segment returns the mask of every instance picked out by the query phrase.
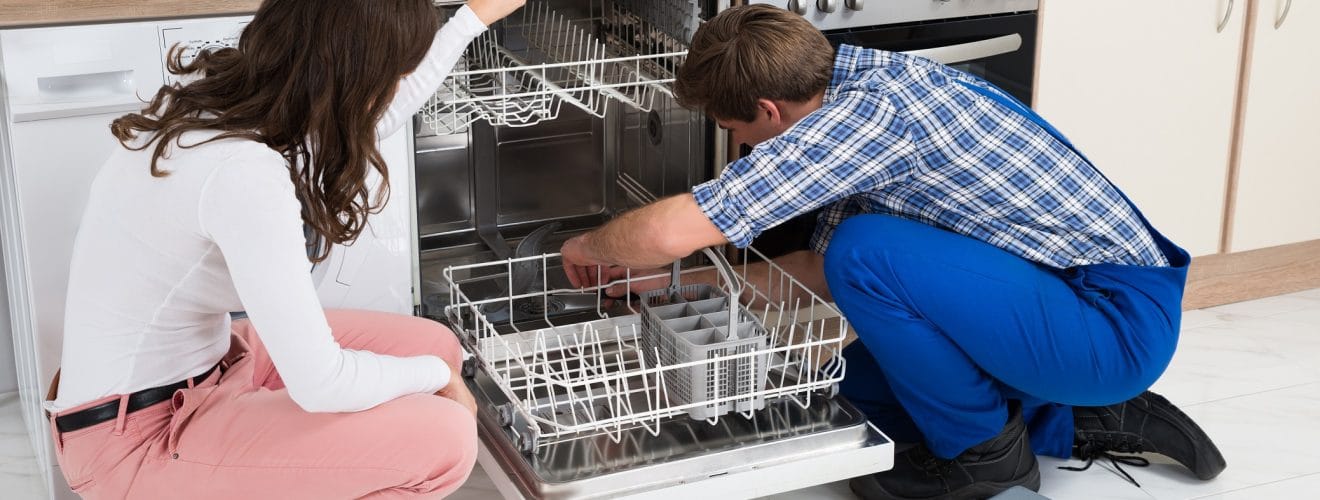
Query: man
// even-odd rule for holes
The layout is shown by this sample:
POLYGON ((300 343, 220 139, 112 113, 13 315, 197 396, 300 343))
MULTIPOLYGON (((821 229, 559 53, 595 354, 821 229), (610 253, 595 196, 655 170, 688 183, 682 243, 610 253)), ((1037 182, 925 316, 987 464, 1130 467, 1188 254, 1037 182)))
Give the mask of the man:
POLYGON ((758 233, 823 206, 810 250, 776 260, 818 292, 837 302, 861 340, 844 351, 849 368, 841 390, 897 442, 913 444, 898 454, 894 469, 852 481, 853 490, 865 498, 968 498, 989 496, 1015 485, 1040 487, 1035 453, 1066 457, 1075 450, 1090 459, 1112 451, 1165 453, 1207 480, 1224 469, 1224 458, 1196 424, 1148 388, 1168 365, 1176 345, 1188 255, 1153 229, 1135 207, 1059 133, 1024 106, 982 80, 925 59, 844 45, 836 51, 810 23, 784 10, 761 5, 732 8, 702 26, 674 85, 679 102, 707 113, 738 142, 756 149, 689 194, 665 199, 623 215, 602 228, 566 242, 561 253, 574 285, 594 285, 630 269, 654 269, 713 244, 748 245, 758 233))

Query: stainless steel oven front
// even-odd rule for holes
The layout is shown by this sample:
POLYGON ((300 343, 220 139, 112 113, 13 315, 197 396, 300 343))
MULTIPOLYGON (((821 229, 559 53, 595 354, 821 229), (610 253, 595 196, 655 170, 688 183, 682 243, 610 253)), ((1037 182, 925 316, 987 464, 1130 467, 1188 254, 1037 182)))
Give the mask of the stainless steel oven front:
MULTIPOLYGON (((847 368, 839 355, 848 324, 836 309, 776 267, 763 268, 767 290, 750 287, 746 274, 755 251, 740 254, 713 288, 695 284, 634 303, 608 303, 596 289, 573 289, 564 277, 555 253, 566 238, 598 226, 620 212, 662 196, 683 192, 715 175, 729 157, 723 136, 705 117, 677 106, 669 88, 697 26, 730 3, 704 0, 531 0, 525 9, 478 39, 432 101, 414 119, 410 143, 413 244, 413 301, 417 313, 449 324, 471 354, 463 378, 480 401, 481 462, 506 497, 577 498, 636 496, 756 497, 884 470, 892 465, 893 445, 836 391, 847 368), (679 344, 657 343, 656 332, 673 330, 685 324, 679 344), (743 289, 757 307, 739 311, 743 289)), ((1001 13, 1035 10, 1035 1, 923 2, 899 15, 901 2, 821 2, 775 2, 801 11, 834 41, 886 48, 937 49, 936 58, 982 54, 1033 43, 1029 34, 979 45, 976 36, 946 36, 935 19, 960 7, 995 6, 996 12, 958 10, 958 17, 995 18, 1001 13)), ((689 271, 726 261, 723 254, 713 252, 686 260, 674 270, 681 283, 689 271)), ((997 55, 964 60, 975 67, 1002 68, 997 55)))

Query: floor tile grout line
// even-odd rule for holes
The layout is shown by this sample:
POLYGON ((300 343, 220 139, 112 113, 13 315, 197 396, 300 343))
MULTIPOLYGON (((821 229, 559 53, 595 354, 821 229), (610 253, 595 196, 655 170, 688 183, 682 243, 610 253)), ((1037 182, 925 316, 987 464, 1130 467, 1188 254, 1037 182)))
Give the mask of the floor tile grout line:
POLYGON ((1272 484, 1320 475, 1320 472, 1314 472, 1291 477, 1275 480, 1253 485, 1223 491, 1205 495, 1194 497, 1188 500, 1195 500, 1213 497, 1246 490, 1272 484))
MULTIPOLYGON (((1258 319, 1267 319, 1273 317, 1305 310, 1308 308, 1302 306, 1295 309, 1282 310, 1262 315, 1254 314, 1235 313, 1230 311, 1218 311, 1213 308, 1199 309, 1196 311, 1204 311, 1215 315, 1218 320, 1220 315, 1237 316, 1245 318, 1258 319)), ((1320 300, 1313 299, 1308 297, 1305 297, 1300 299, 1309 302, 1315 302, 1320 305, 1320 300)), ((1215 306, 1219 308, 1224 306, 1215 306)))
POLYGON ((1246 397, 1259 395, 1301 387, 1320 384, 1320 379, 1287 386, 1274 388, 1256 392, 1225 397, 1222 398, 1185 405, 1182 407, 1188 408, 1246 397))
POLYGON ((1270 320, 1287 322, 1302 325, 1308 324, 1307 322, 1290 319, 1279 318, 1282 316, 1305 310, 1303 309, 1289 311, 1284 311, 1262 316, 1254 315, 1247 315, 1235 313, 1218 313, 1218 315, 1230 316, 1228 319, 1222 319, 1217 317, 1215 321, 1184 327, 1179 332, 1183 333, 1209 327, 1228 327, 1237 326, 1234 324, 1243 321, 1253 321, 1270 320))
MULTIPOLYGON (((1117 479, 1124 482, 1126 485, 1126 482, 1119 472, 1113 468, 1102 463, 1098 464, 1098 465, 1111 472, 1114 476, 1117 479)), ((1142 487, 1138 485, 1136 488, 1138 490, 1149 498, 1153 500, 1160 500, 1154 496, 1151 492, 1142 487)))

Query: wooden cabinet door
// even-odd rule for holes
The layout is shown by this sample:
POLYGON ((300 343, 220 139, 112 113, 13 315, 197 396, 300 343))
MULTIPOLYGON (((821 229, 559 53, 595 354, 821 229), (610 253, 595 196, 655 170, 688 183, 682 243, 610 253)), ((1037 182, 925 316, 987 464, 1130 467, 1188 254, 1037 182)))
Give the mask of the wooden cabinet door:
POLYGON ((1211 254, 1220 251, 1233 123, 1247 1, 1229 0, 1104 1, 1044 0, 1041 9, 1040 50, 1035 108, 1078 146, 1145 213, 1155 227, 1193 255, 1211 254))
POLYGON ((1256 0, 1245 97, 1241 144, 1230 228, 1229 250, 1236 252, 1297 242, 1320 239, 1320 2, 1311 0, 1276 0, 1256 0))

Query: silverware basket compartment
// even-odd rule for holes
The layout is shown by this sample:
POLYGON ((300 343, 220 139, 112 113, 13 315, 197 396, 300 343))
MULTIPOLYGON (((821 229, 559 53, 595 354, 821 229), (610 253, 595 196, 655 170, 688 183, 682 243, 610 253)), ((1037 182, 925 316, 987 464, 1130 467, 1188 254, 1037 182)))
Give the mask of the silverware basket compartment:
POLYGON ((767 331, 752 315, 738 312, 739 319, 730 327, 730 298, 718 288, 708 285, 683 285, 676 294, 668 290, 658 290, 641 295, 643 335, 642 340, 643 354, 651 365, 679 366, 665 380, 671 396, 681 405, 708 403, 688 408, 687 415, 695 419, 709 419, 734 411, 744 413, 765 408, 765 398, 760 392, 766 384, 767 370, 767 331))

